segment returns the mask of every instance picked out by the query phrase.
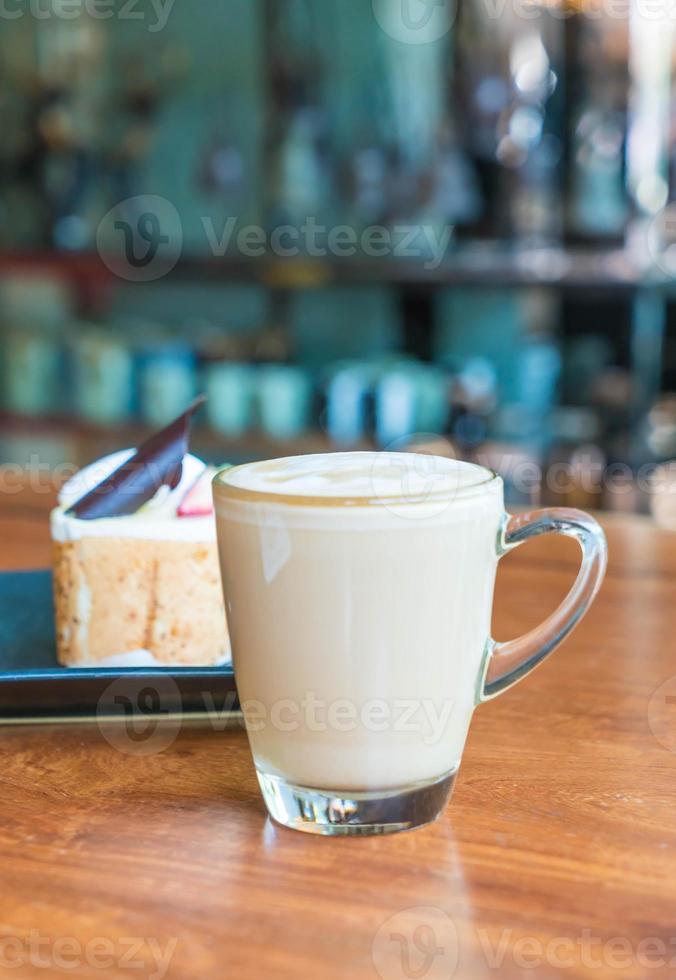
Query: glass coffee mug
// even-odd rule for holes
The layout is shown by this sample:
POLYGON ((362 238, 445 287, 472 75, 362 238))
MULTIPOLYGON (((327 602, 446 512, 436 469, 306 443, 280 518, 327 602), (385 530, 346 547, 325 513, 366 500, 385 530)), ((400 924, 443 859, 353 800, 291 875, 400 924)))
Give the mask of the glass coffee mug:
POLYGON ((604 579, 607 551, 603 532, 594 519, 575 510, 551 509, 513 517, 505 515, 502 479, 480 466, 420 454, 344 453, 265 461, 232 468, 215 476, 214 494, 221 565, 237 685, 260 786, 271 816, 288 827, 325 835, 376 834, 412 828, 436 819, 451 795, 474 707, 510 687, 553 651, 584 615, 604 579), (494 583, 498 558, 528 539, 551 531, 577 539, 584 555, 578 578, 566 600, 544 623, 520 639, 498 644, 489 637, 494 583))

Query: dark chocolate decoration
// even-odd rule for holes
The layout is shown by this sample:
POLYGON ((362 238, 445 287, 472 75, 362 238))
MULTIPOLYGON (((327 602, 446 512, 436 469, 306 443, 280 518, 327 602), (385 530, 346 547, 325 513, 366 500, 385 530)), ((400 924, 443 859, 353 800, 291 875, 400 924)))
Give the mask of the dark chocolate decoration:
POLYGON ((157 493, 162 485, 174 490, 181 478, 184 457, 188 451, 189 432, 193 416, 207 398, 203 394, 193 402, 187 411, 161 431, 147 440, 130 459, 117 468, 114 472, 74 504, 66 511, 67 515, 84 520, 90 520, 126 516, 134 514, 157 493))

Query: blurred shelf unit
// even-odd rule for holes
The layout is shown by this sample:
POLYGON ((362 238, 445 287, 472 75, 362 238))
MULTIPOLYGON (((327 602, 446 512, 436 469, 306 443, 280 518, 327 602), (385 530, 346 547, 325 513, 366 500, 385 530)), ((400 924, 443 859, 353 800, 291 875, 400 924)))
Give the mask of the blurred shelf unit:
MULTIPOLYGON (((383 286, 395 288, 446 288, 454 286, 515 288, 544 287, 618 292, 646 288, 676 292, 674 278, 656 267, 639 264, 623 249, 563 249, 553 248, 513 249, 483 244, 465 245, 453 251, 441 262, 392 258, 252 258, 185 255, 162 277, 163 281, 256 284, 274 291, 291 291, 336 286, 383 286)), ((55 274, 68 280, 84 292, 85 303, 101 290, 110 290, 124 281, 115 278, 97 253, 29 252, 0 253, 0 275, 43 273, 55 274)))
POLYGON ((400 4, 342 0, 227 0, 199 19, 189 4, 175 4, 161 32, 121 20, 29 18, 7 21, 0 38, 4 58, 0 203, 0 339, 1 403, 11 414, 0 415, 0 447, 13 442, 17 460, 51 444, 53 462, 83 462, 122 445, 138 444, 157 420, 181 411, 195 390, 212 384, 206 417, 220 434, 198 424, 194 448, 214 462, 389 443, 406 432, 439 432, 471 451, 491 443, 544 456, 557 445, 565 456, 592 441, 613 461, 676 457, 676 404, 661 397, 675 382, 676 249, 671 201, 676 190, 676 128, 669 122, 676 100, 671 18, 645 15, 634 3, 623 14, 570 0, 535 2, 524 17, 515 6, 458 2, 452 24, 443 22, 450 5, 431 2, 412 36, 400 4), (348 228, 357 246, 294 249, 284 258, 272 235, 287 227, 300 234, 309 219, 335 232, 348 228), (136 225, 139 256, 159 233, 173 248, 166 267, 155 266, 146 284, 121 254, 136 225), (378 228, 391 236, 401 229, 436 232, 434 242, 365 247, 364 231, 378 228), (241 229, 256 227, 258 256, 231 238, 227 250, 217 235, 235 217, 241 229), (559 407, 565 416, 544 432, 559 407))
MULTIPOLYGON (((32 418, 0 411, 0 438, 30 442, 36 438, 42 447, 50 442, 61 450, 61 462, 67 460, 80 466, 105 453, 116 451, 123 447, 138 446, 157 429, 138 422, 115 425, 98 426, 69 416, 47 418, 32 418)), ((195 427, 191 444, 191 450, 215 465, 230 463, 236 464, 253 460, 303 454, 329 452, 337 448, 328 435, 317 430, 311 430, 297 437, 284 440, 276 440, 254 431, 240 437, 229 437, 211 430, 207 425, 197 423, 195 427)), ((365 438, 342 448, 348 450, 371 450, 375 448, 373 440, 365 438)))
POLYGON ((671 118, 676 97, 672 18, 667 4, 647 15, 640 4, 610 5, 559 0, 521 5, 429 2, 418 20, 403 1, 232 0, 212 6, 209 18, 195 18, 189 4, 173 6, 161 31, 148 31, 142 23, 84 17, 61 19, 57 30, 48 17, 13 19, 4 26, 0 54, 7 55, 0 118, 3 127, 0 244, 5 249, 55 249, 68 272, 94 290, 106 270, 86 250, 109 249, 156 231, 185 253, 167 277, 262 283, 280 291, 336 283, 442 287, 456 284, 621 289, 661 279, 649 265, 672 240, 669 204, 676 188, 676 132, 671 118), (357 238, 367 229, 435 231, 449 248, 441 264, 427 262, 424 247, 408 258, 346 258, 343 244, 327 251, 339 259, 250 259, 238 257, 200 257, 236 244, 219 233, 232 219, 257 232, 255 248, 285 228, 302 233, 306 222, 357 238))
MULTIPOLYGON (((599 479, 601 453, 596 446, 582 446, 568 457, 568 480, 561 482, 562 457, 558 451, 533 452, 515 444, 487 442, 472 449, 459 447, 444 437, 435 437, 428 443, 402 443, 398 450, 430 452, 459 458, 498 469, 505 483, 506 501, 510 507, 561 505, 616 512, 648 513, 651 505, 651 494, 647 487, 627 472, 606 485, 599 479)), ((41 448, 40 464, 52 456, 56 462, 47 472, 42 465, 34 469, 35 460, 27 459, 19 470, 14 463, 6 483, 9 505, 22 506, 26 500, 23 490, 34 486, 32 480, 37 479, 42 489, 48 472, 47 489, 53 492, 78 468, 85 465, 94 458, 121 448, 140 445, 152 432, 152 427, 139 423, 110 426, 100 426, 67 417, 32 419, 0 412, 0 444, 8 440, 34 447, 37 439, 41 448)), ((273 439, 256 430, 237 438, 223 436, 199 421, 194 428, 190 449, 211 464, 218 466, 297 455, 341 451, 371 451, 383 448, 372 438, 366 437, 348 444, 339 445, 325 432, 315 429, 285 440, 273 439)), ((31 509, 40 505, 40 497, 30 497, 31 509)), ((52 495, 47 494, 42 497, 45 506, 51 506, 52 495)))

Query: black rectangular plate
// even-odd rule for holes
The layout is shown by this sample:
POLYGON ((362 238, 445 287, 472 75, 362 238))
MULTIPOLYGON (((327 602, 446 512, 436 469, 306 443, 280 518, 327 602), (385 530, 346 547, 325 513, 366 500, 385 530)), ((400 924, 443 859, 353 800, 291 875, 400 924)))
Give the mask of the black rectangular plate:
POLYGON ((47 571, 0 573, 0 723, 12 721, 82 720, 95 718, 109 711, 116 713, 119 705, 142 703, 143 713, 180 714, 201 717, 220 716, 239 709, 232 667, 202 668, 129 669, 65 668, 57 665, 51 573, 47 571))

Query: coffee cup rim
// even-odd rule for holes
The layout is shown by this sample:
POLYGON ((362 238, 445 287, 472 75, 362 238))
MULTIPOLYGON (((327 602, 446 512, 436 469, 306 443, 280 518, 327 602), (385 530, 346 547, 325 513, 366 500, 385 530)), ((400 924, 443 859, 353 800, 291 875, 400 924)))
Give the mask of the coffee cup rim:
MULTIPOLYGON (((460 460, 454 460, 460 467, 475 469, 481 478, 461 486, 453 485, 417 493, 399 493, 379 492, 375 485, 372 494, 351 495, 343 493, 330 494, 284 493, 274 489, 256 489, 235 484, 229 481, 245 469, 265 464, 282 463, 297 458, 288 456, 270 460, 258 460, 224 468, 215 474, 212 483, 214 497, 233 502, 264 503, 299 507, 350 508, 366 508, 381 504, 398 506, 427 504, 439 501, 462 499, 485 492, 502 481, 500 475, 492 469, 482 464, 460 460)), ((447 458, 428 453, 393 453, 385 454, 366 452, 363 456, 390 456, 412 457, 422 455, 447 462, 447 458)), ((328 454, 307 454, 324 457, 328 454)), ((336 457, 349 454, 336 453, 336 457)), ((351 457, 360 454, 350 453, 351 457)))

